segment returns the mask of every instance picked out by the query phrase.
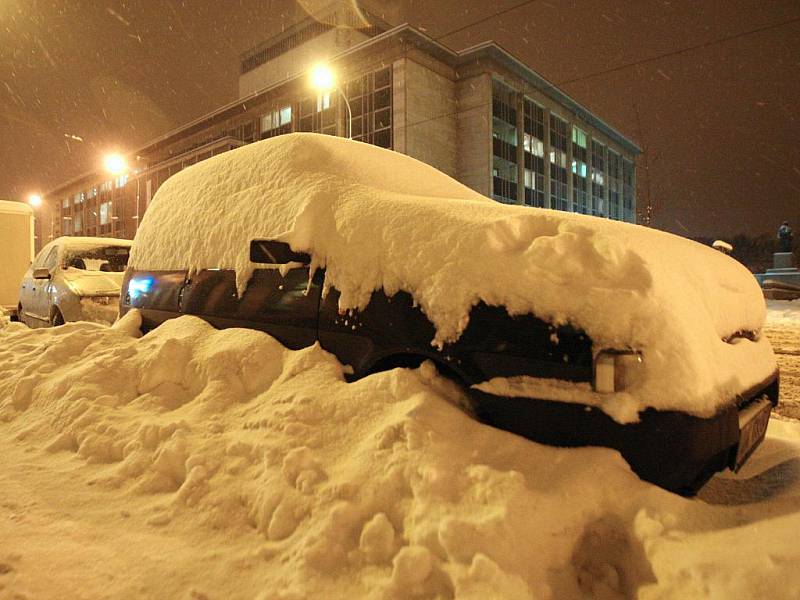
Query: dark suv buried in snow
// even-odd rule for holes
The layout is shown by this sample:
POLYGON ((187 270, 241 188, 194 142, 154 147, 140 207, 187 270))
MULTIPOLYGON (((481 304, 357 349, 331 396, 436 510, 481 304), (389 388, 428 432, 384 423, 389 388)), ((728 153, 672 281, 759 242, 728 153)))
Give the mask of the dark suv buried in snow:
POLYGON ((310 255, 292 251, 287 243, 273 240, 251 240, 250 257, 254 263, 292 266, 284 277, 277 268, 257 269, 241 297, 237 292, 234 270, 205 268, 190 276, 188 271, 140 271, 129 269, 123 282, 120 315, 136 307, 143 317, 142 331, 151 330, 167 319, 189 314, 200 317, 218 328, 243 327, 265 331, 293 350, 319 343, 352 369, 351 380, 394 367, 413 367, 431 359, 443 374, 462 384, 469 391, 475 415, 483 422, 537 441, 558 446, 598 445, 618 449, 639 476, 669 490, 685 494, 695 493, 716 471, 740 466, 763 438, 771 406, 778 402, 778 373, 741 395, 737 403, 707 419, 680 412, 643 410, 638 423, 621 425, 596 407, 576 403, 498 396, 476 389, 473 385, 498 377, 532 376, 598 386, 598 362, 588 335, 568 325, 554 326, 532 315, 510 316, 504 308, 479 303, 472 310, 467 328, 457 341, 438 349, 430 344, 435 334, 434 326, 405 291, 389 297, 382 291, 374 292, 366 309, 339 312, 339 292, 333 288, 323 297, 324 270, 309 271, 310 255), (744 407, 760 407, 753 418, 744 407))
POLYGON ((541 442, 564 446, 599 445, 618 449, 641 477, 676 492, 693 493, 718 469, 740 467, 764 437, 771 409, 779 397, 775 355, 761 331, 766 313, 762 294, 751 274, 740 264, 714 250, 662 232, 605 219, 494 202, 417 160, 366 144, 317 134, 289 134, 251 144, 192 166, 171 177, 158 189, 137 232, 120 295, 120 313, 139 309, 145 332, 176 316, 195 315, 220 328, 245 327, 262 330, 294 349, 318 343, 352 368, 351 379, 394 367, 413 367, 428 359, 468 391, 475 416, 485 422, 541 442))

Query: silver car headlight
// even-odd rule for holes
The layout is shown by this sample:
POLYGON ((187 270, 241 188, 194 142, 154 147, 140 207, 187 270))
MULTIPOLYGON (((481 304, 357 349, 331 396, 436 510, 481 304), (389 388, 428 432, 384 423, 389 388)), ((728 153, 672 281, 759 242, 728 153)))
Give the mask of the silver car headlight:
POLYGON ((604 349, 597 354, 594 361, 594 391, 601 393, 608 393, 628 391, 640 382, 643 376, 644 369, 642 353, 634 350, 622 350, 604 349))

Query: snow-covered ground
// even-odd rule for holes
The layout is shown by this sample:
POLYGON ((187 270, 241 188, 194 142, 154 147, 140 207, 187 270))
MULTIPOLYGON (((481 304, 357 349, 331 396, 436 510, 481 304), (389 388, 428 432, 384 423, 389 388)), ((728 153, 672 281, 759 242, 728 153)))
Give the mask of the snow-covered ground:
POLYGON ((772 345, 777 358, 780 370, 781 399, 777 411, 780 415, 800 420, 800 340, 798 340, 798 327, 800 327, 800 300, 791 301, 767 300, 768 311, 765 331, 772 345))
POLYGON ((695 499, 682 498, 640 481, 615 451, 596 448, 556 450, 474 422, 456 407, 460 392, 429 367, 381 373, 348 385, 338 362, 318 346, 290 352, 262 333, 243 330, 218 331, 192 316, 171 321, 144 337, 136 337, 135 311, 114 327, 75 322, 52 330, 29 330, 19 324, 0 322, 0 598, 237 598, 266 600, 312 598, 800 598, 800 422, 787 418, 800 403, 796 357, 800 354, 800 310, 791 303, 770 303, 768 332, 784 370, 781 415, 771 421, 767 438, 741 473, 717 475, 695 499))

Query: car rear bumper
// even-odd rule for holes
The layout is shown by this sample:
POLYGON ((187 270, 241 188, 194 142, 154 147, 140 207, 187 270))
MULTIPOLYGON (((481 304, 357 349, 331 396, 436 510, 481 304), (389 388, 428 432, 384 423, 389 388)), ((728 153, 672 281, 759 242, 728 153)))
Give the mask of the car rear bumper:
POLYGON ((642 412, 638 423, 622 425, 597 408, 586 405, 534 399, 497 396, 470 388, 476 414, 481 421, 538 442, 556 446, 603 446, 618 450, 640 477, 668 490, 687 495, 694 494, 714 473, 727 467, 736 468, 744 462, 763 438, 764 432, 759 430, 750 434, 745 451, 738 453, 741 436, 740 415, 761 398, 767 397, 772 407, 778 402, 779 379, 777 370, 767 379, 738 397, 736 401, 710 418, 700 418, 682 412, 648 409, 642 412))

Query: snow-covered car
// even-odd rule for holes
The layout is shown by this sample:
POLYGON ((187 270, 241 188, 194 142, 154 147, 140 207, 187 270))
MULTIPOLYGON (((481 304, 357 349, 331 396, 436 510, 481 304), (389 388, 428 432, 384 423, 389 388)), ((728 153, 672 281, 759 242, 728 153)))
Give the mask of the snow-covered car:
POLYGON ((130 251, 131 241, 121 239, 81 237, 60 237, 47 244, 37 255, 22 280, 19 295, 18 315, 21 320, 31 327, 56 326, 71 321, 87 321, 113 323, 118 314, 120 290, 130 251))
POLYGON ((158 191, 138 231, 123 285, 120 313, 138 308, 146 331, 171 318, 186 314, 200 316, 218 328, 245 327, 266 331, 292 349, 319 343, 351 368, 352 379, 397 366, 415 366, 428 359, 467 390, 476 416, 485 422, 541 442, 565 446, 600 445, 618 449, 642 478, 679 492, 693 493, 717 470, 740 467, 763 438, 772 407, 778 400, 778 372, 771 346, 761 332, 765 317, 765 303, 755 279, 742 265, 708 247, 663 232, 584 215, 496 203, 413 158, 357 142, 311 134, 291 134, 256 143, 197 164, 171 177, 158 191))

